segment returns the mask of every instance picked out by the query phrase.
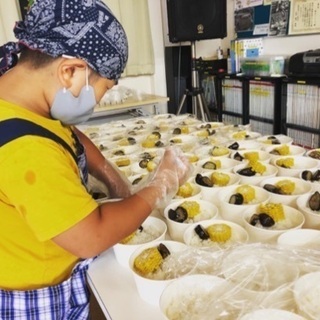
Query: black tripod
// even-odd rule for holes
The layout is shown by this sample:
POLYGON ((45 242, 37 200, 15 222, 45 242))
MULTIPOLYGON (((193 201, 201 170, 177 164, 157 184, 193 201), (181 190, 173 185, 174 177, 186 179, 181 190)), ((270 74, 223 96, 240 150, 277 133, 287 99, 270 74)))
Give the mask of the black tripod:
POLYGON ((203 90, 199 84, 199 79, 198 72, 196 69, 196 54, 195 43, 193 40, 191 43, 191 54, 192 54, 191 58, 192 82, 192 86, 191 90, 186 89, 184 94, 179 104, 179 109, 178 107, 177 115, 179 115, 185 102, 187 96, 192 96, 192 112, 195 116, 203 121, 212 121, 211 119, 210 112, 207 105, 204 95, 203 90))

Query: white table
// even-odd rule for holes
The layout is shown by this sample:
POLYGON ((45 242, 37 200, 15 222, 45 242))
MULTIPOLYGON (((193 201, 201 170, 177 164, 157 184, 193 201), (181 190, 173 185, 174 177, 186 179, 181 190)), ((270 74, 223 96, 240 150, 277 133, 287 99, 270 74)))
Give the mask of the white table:
POLYGON ((164 318, 161 314, 159 307, 149 304, 141 299, 139 295, 132 275, 130 270, 117 263, 112 247, 100 255, 90 266, 88 272, 88 283, 107 320, 126 320, 130 319, 139 320, 163 320, 164 318))

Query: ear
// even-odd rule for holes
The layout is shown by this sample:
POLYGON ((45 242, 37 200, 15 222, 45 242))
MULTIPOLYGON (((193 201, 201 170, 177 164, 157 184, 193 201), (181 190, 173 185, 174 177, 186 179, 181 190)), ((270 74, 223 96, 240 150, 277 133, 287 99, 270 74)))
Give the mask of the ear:
POLYGON ((61 83, 65 88, 69 88, 76 84, 77 79, 84 79, 82 80, 83 82, 85 78, 81 77, 76 77, 77 73, 81 72, 82 75, 84 70, 85 72, 87 66, 86 62, 80 59, 74 58, 62 58, 60 65, 59 63, 58 72, 58 76, 61 83))

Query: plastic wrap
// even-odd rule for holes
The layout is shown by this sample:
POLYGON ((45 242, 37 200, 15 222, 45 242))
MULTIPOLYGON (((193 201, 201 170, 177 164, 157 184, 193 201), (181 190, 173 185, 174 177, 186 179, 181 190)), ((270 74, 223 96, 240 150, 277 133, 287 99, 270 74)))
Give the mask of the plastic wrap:
POLYGON ((161 269, 163 273, 181 282, 181 289, 176 289, 179 284, 166 287, 159 302, 161 307, 170 320, 186 319, 206 319, 237 320, 254 310, 271 308, 285 310, 294 314, 301 314, 311 320, 317 320, 320 313, 319 302, 320 274, 320 251, 309 249, 293 249, 277 246, 278 245, 254 244, 246 244, 222 250, 187 248, 174 254, 161 269), (303 281, 313 288, 312 292, 309 288, 308 307, 305 302, 301 304, 297 299, 306 299, 306 285, 294 286, 301 278, 316 272, 313 283, 303 281), (305 289, 298 292, 293 291, 297 287, 305 289), (206 275, 211 277, 194 277, 194 275, 206 275), (181 281, 186 276, 193 276, 188 280, 181 281), (169 291, 174 289, 174 294, 169 291), (219 289, 217 294, 217 285, 219 289))

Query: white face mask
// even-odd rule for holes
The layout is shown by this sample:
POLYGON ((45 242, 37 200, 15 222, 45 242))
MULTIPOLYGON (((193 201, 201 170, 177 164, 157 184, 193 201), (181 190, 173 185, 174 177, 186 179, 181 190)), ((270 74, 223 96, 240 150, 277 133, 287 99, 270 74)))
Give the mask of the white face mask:
POLYGON ((57 92, 51 107, 50 113, 53 118, 61 121, 62 123, 70 125, 74 125, 82 123, 88 120, 91 116, 93 112, 94 108, 97 103, 96 101, 93 87, 89 86, 88 81, 88 68, 86 68, 86 85, 82 88, 80 93, 78 97, 73 96, 71 92, 65 88, 61 89, 57 92))

